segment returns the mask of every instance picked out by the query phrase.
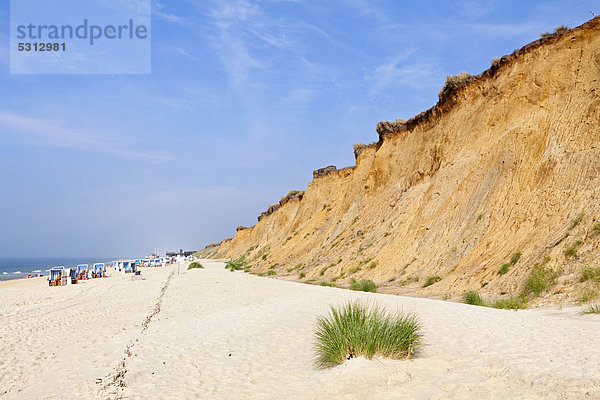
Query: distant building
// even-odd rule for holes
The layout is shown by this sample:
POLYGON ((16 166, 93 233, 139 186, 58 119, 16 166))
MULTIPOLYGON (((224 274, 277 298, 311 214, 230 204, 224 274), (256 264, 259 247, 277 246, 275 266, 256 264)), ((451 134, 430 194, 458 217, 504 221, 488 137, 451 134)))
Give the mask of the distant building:
POLYGON ((197 251, 186 251, 180 250, 177 252, 166 252, 166 256, 169 257, 175 257, 179 255, 186 257, 194 254, 197 251))

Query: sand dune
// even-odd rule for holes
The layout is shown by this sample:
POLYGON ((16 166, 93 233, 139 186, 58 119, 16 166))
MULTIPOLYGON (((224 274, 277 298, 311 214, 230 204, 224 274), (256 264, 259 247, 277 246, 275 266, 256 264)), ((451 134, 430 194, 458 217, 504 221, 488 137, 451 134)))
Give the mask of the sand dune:
POLYGON ((353 292, 340 289, 307 285, 227 271, 220 262, 202 261, 208 269, 177 272, 176 266, 143 270, 144 281, 131 281, 130 276, 115 274, 109 278, 61 288, 46 288, 44 278, 0 283, 0 398, 87 398, 180 399, 184 398, 221 399, 257 398, 262 399, 445 399, 449 398, 470 399, 600 399, 600 317, 577 315, 578 309, 505 311, 432 300, 353 292), (369 299, 389 308, 417 313, 425 329, 426 347, 412 360, 354 359, 341 366, 326 371, 312 368, 312 334, 315 317, 334 305, 356 298, 369 299))

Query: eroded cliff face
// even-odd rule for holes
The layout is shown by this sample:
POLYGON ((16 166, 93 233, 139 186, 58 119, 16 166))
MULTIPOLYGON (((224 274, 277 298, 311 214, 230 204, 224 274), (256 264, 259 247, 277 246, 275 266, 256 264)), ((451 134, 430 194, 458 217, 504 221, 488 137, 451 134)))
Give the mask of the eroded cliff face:
POLYGON ((574 300, 589 282, 579 283, 583 266, 600 267, 600 236, 594 230, 600 215, 600 19, 596 18, 578 28, 525 47, 464 86, 445 95, 433 109, 398 127, 387 127, 378 144, 362 148, 355 166, 316 175, 302 196, 287 201, 251 228, 239 230, 234 237, 219 244, 217 256, 232 258, 245 257, 254 272, 267 272, 272 266, 277 275, 298 278, 300 272, 305 274, 302 280, 333 281, 343 286, 352 278, 374 280, 384 292, 432 296, 458 296, 468 290, 477 290, 489 297, 517 293, 534 264, 543 262, 559 274, 558 283, 544 297, 553 301, 574 300), (436 283, 423 288, 425 280, 433 275, 442 278, 436 283), (567 256, 564 251, 577 241, 576 254, 567 256), (508 262, 516 251, 523 254, 514 265, 508 262), (504 263, 510 264, 504 275, 497 274, 504 263), (583 214, 580 224, 572 222, 583 214))

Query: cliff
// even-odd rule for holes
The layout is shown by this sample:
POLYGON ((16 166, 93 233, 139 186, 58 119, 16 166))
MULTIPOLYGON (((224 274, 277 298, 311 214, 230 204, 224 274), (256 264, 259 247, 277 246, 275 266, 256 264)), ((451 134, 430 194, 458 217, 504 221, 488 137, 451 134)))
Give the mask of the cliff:
POLYGON ((314 172, 313 179, 302 195, 289 195, 265 212, 254 227, 238 230, 234 237, 219 244, 216 257, 245 258, 256 273, 272 270, 278 275, 311 282, 332 281, 344 286, 352 279, 372 279, 384 292, 416 295, 453 297, 474 289, 488 297, 515 295, 535 265, 543 265, 557 274, 557 283, 542 295, 542 301, 575 301, 590 283, 580 281, 583 267, 598 267, 600 250, 600 141, 600 17, 581 26, 538 40, 495 62, 485 73, 449 84, 441 91, 438 105, 410 120, 378 124, 379 142, 358 148, 355 166, 339 170, 332 166, 314 172), (426 279, 434 277, 434 283, 424 288, 426 279))

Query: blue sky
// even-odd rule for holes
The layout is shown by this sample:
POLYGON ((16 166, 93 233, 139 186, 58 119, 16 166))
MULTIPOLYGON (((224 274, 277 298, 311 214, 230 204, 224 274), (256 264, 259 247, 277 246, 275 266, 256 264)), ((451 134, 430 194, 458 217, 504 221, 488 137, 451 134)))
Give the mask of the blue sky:
POLYGON ((304 189, 312 177, 312 170, 331 164, 343 167, 353 164, 352 143, 376 141, 375 125, 379 121, 410 117, 434 105, 446 75, 465 71, 475 74, 489 67, 491 57, 500 57, 538 38, 538 34, 562 24, 577 26, 600 13, 600 1, 424 1, 416 2, 347 0, 334 2, 279 0, 260 1, 228 0, 212 1, 162 0, 153 2, 152 29, 152 73, 148 75, 10 75, 9 70, 9 8, 5 1, 0 9, 0 188, 0 256, 140 256, 153 249, 199 249, 208 243, 232 236, 237 225, 254 225, 257 215, 291 189, 304 189))

